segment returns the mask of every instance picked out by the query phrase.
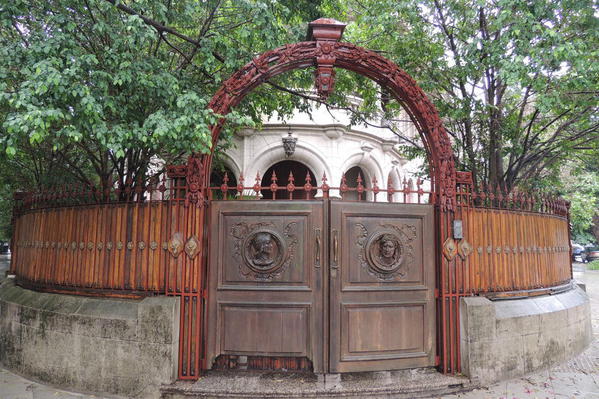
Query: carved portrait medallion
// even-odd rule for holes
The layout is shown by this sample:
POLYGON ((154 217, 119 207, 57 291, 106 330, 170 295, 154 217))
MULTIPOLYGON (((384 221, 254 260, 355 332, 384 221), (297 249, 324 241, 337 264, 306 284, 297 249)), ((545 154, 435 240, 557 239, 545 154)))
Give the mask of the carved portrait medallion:
POLYGON ((280 233, 273 223, 257 223, 253 224, 243 223, 238 223, 231 228, 231 235, 235 238, 234 245, 234 257, 238 260, 240 274, 247 278, 255 278, 261 280, 270 280, 280 275, 289 266, 295 255, 295 248, 298 242, 295 230, 297 223, 293 222, 287 224, 280 233))
POLYGON ((369 240, 366 249, 366 253, 370 266, 381 273, 391 273, 397 270, 401 265, 403 260, 402 255, 404 251, 399 238, 397 235, 390 232, 377 232, 369 240))
POLYGON ((279 234, 274 231, 263 229, 259 229, 246 238, 243 249, 243 258, 249 268, 259 273, 272 272, 281 266, 285 250, 284 245, 284 241, 279 234))
POLYGON ((412 242, 416 235, 415 227, 407 225, 396 226, 389 224, 382 224, 379 229, 370 235, 363 224, 358 223, 356 226, 356 243, 361 249, 359 257, 362 266, 372 275, 383 280, 390 280, 398 277, 402 278, 406 276, 410 265, 414 259, 412 242))

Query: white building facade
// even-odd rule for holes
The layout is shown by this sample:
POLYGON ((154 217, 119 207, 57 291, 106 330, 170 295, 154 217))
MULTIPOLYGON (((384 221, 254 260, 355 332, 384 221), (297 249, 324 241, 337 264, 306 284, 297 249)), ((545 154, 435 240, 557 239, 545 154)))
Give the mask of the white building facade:
MULTIPOLYGON (((326 176, 328 186, 340 188, 344 175, 348 186, 356 187, 358 176, 365 187, 371 187, 376 183, 380 189, 386 189, 390 181, 396 191, 401 189, 404 182, 419 172, 420 160, 408 161, 399 154, 397 147, 401 140, 389 129, 371 126, 350 126, 349 113, 342 111, 329 112, 323 106, 315 108, 311 115, 297 113, 284 123, 273 119, 267 120, 260 129, 242 129, 235 134, 232 141, 232 146, 220 156, 229 177, 229 185, 237 184, 242 174, 244 178, 244 186, 251 186, 259 179, 262 187, 271 185, 273 169, 279 186, 288 184, 289 171, 292 171, 296 186, 304 185, 308 170, 312 180, 311 185, 321 185, 322 177, 326 176), (283 142, 288 138, 296 139, 293 154, 286 153, 283 142)), ((401 126, 402 134, 415 138, 418 134, 412 122, 406 122, 401 126)), ((339 190, 331 190, 330 196, 339 197, 339 190)), ((380 196, 377 201, 387 201, 386 196, 380 196)), ((347 195, 358 196, 355 192, 347 195)), ((212 187, 218 182, 212 181, 212 187)), ((212 180, 220 180, 214 176, 212 180)))

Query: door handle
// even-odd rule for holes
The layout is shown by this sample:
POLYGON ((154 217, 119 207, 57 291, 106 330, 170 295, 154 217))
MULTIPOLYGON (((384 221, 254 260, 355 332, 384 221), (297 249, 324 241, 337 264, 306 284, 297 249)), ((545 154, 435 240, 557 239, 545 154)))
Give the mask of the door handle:
POLYGON ((333 257, 332 268, 337 269, 338 267, 338 253, 339 249, 338 236, 338 232, 337 230, 333 230, 333 257))
POLYGON ((316 253, 315 268, 319 268, 321 264, 321 232, 319 228, 315 229, 316 239, 316 253))

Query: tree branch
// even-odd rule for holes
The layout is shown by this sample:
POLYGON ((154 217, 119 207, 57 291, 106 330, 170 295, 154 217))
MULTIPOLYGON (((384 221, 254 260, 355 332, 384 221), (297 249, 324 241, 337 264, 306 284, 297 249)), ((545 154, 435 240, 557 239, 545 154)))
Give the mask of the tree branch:
MULTIPOLYGON (((201 48, 201 43, 194 39, 179 32, 172 28, 166 26, 137 12, 131 8, 121 3, 117 4, 116 0, 104 0, 116 6, 120 10, 126 13, 131 15, 138 16, 143 22, 157 30, 159 32, 163 32, 171 34, 181 39, 197 46, 197 48, 201 48)), ((226 60, 220 55, 217 52, 213 51, 212 54, 215 58, 221 62, 226 60)))
POLYGON ((330 108, 346 111, 351 113, 359 118, 361 122, 371 127, 378 128, 386 128, 394 134, 399 138, 419 149, 423 149, 423 147, 416 142, 409 138, 399 133, 394 129, 389 126, 383 126, 374 124, 368 121, 358 112, 349 107, 344 107, 334 106, 325 101, 321 100, 320 98, 307 95, 303 93, 286 88, 268 80, 265 82, 278 90, 289 93, 310 101, 316 102, 325 106, 330 113, 330 108))

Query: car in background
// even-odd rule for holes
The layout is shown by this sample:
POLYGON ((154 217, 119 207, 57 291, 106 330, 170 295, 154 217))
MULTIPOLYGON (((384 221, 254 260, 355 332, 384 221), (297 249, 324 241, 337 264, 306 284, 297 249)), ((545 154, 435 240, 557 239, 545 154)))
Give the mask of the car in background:
POLYGON ((586 248, 586 262, 591 262, 599 259, 599 246, 592 246, 586 248))
POLYGON ((572 244, 572 261, 575 262, 579 262, 581 263, 585 261, 586 256, 585 249, 582 245, 576 244, 572 244))
POLYGON ((10 244, 11 243, 7 242, 0 241, 0 254, 10 254, 10 244))

